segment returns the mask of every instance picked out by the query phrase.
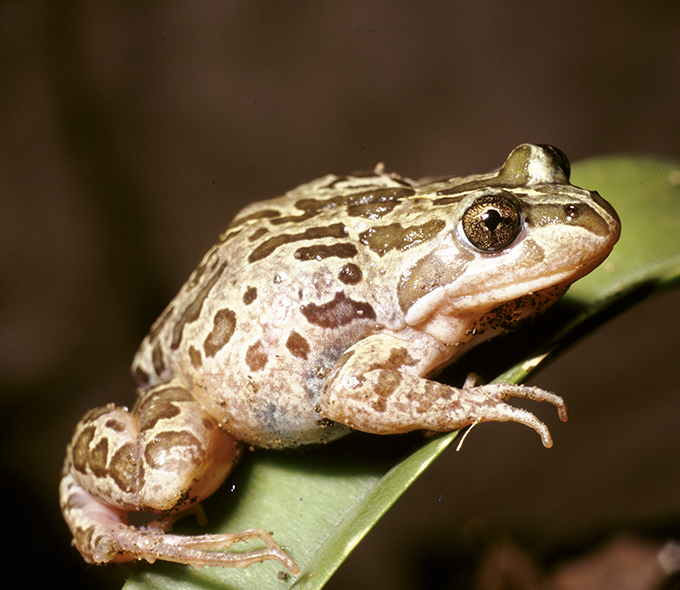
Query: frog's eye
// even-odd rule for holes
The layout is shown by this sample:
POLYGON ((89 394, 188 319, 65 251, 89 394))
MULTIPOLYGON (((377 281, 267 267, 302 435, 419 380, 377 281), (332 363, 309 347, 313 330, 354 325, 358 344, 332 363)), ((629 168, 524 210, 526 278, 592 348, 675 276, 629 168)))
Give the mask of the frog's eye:
POLYGON ((462 222, 462 228, 467 238, 472 245, 482 251, 493 252, 503 249, 513 242, 519 234, 521 228, 519 211, 512 199, 500 194, 482 196, 475 200, 463 215, 462 222))

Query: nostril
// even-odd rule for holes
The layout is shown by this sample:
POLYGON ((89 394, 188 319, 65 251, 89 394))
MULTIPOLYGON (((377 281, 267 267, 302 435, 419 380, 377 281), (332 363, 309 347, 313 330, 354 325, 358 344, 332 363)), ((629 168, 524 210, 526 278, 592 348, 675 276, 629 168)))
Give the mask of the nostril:
POLYGON ((564 212, 565 218, 567 222, 572 222, 576 220, 580 216, 580 212, 577 206, 572 204, 564 206, 564 212))

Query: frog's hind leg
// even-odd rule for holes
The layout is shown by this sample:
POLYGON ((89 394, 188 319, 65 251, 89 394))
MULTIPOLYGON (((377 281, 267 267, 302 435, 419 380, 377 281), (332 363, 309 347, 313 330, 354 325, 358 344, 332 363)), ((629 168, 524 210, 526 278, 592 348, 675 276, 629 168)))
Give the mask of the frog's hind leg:
POLYGON ((245 568, 254 563, 274 559, 279 561, 293 574, 299 573, 299 568, 267 532, 261 529, 251 529, 229 534, 213 534, 194 536, 171 535, 154 529, 144 530, 128 526, 126 511, 103 503, 83 489, 69 472, 65 472, 60 485, 60 493, 63 510, 74 537, 73 543, 87 562, 100 564, 126 562, 144 559, 150 563, 160 560, 192 565, 197 568, 209 566, 245 568), (233 544, 253 539, 263 542, 267 548, 237 553, 226 552, 233 544))
POLYGON ((223 482, 240 453, 240 445, 233 436, 225 432, 178 380, 148 389, 132 412, 112 404, 91 411, 80 421, 68 448, 60 490, 62 511, 74 537, 74 543, 87 562, 99 563, 129 561, 143 559, 152 562, 158 559, 200 566, 242 567, 267 559, 278 559, 292 572, 299 571, 294 563, 266 532, 256 529, 231 534, 188 537, 167 534, 166 530, 173 519, 168 517, 189 509, 214 492, 223 482), (127 525, 127 513, 134 511, 156 512, 165 516, 155 528, 136 529, 127 525), (225 552, 233 543, 254 538, 264 541, 266 549, 234 554, 225 552))

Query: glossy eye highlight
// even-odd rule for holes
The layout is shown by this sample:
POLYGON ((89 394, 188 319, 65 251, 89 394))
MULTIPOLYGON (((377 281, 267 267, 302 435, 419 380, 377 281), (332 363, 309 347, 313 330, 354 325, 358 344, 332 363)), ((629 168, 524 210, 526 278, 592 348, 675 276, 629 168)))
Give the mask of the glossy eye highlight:
POLYGON ((482 196, 475 200, 462 217, 462 227, 466 237, 475 248, 488 252, 493 252, 503 249, 513 242, 519 234, 521 227, 519 211, 512 199, 500 194, 482 196))

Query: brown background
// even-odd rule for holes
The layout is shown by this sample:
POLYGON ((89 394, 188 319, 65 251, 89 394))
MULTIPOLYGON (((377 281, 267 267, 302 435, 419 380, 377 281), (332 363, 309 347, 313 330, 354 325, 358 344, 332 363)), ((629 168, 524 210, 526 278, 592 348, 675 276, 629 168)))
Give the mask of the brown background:
MULTIPOLYGON (((271 197, 322 174, 372 168, 379 161, 408 177, 483 172, 499 166, 511 148, 525 141, 556 144, 574 161, 599 154, 638 153, 680 159, 680 4, 674 1, 562 2, 321 1, 271 2, 202 0, 157 2, 13 0, 0 2, 0 428, 3 520, 3 572, 17 572, 28 563, 29 575, 13 587, 35 587, 62 577, 73 587, 119 587, 122 572, 86 567, 72 549, 57 507, 56 491, 63 451, 73 425, 86 409, 111 401, 130 403, 134 394, 128 364, 147 329, 236 211, 250 200, 271 197)), ((506 536, 540 559, 625 531, 648 533, 658 540, 680 536, 679 334, 678 293, 655 298, 612 323, 537 377, 534 383, 556 390, 568 400, 571 421, 564 427, 546 413, 557 443, 551 452, 542 449, 534 433, 513 425, 488 425, 474 430, 461 453, 449 452, 405 495, 341 569, 329 588, 468 588, 467 572, 490 539, 506 536)))

